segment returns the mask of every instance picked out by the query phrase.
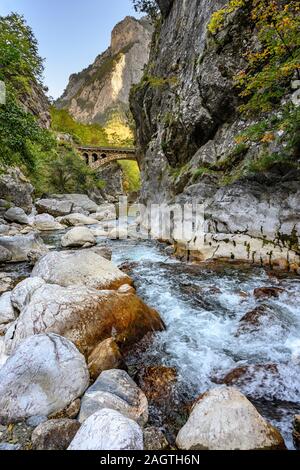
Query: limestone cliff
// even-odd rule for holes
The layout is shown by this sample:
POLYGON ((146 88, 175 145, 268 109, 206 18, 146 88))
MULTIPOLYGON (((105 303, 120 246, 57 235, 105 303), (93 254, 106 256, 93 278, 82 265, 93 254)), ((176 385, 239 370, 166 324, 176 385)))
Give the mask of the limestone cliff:
MULTIPOLYGON (((295 269, 299 266, 300 202, 299 177, 300 143, 295 144, 289 158, 277 158, 280 154, 285 155, 290 147, 288 134, 272 125, 283 110, 279 108, 264 115, 265 129, 255 141, 252 137, 237 146, 237 136, 251 128, 252 133, 256 122, 243 117, 239 111, 241 103, 240 93, 234 83, 234 77, 245 65, 245 52, 250 48, 260 50, 255 27, 248 21, 242 8, 231 15, 224 29, 213 38, 207 27, 213 13, 228 3, 224 0, 158 0, 163 17, 153 37, 149 63, 141 83, 133 89, 131 96, 131 109, 137 126, 136 135, 143 184, 142 201, 194 202, 205 205, 205 240, 196 240, 197 251, 193 254, 201 260, 213 258, 245 259, 257 263, 277 264, 295 269), (266 158, 275 159, 277 164, 264 165, 266 158)), ((292 102, 294 90, 300 84, 289 82, 283 100, 284 104, 292 102)), ((187 244, 188 240, 177 240, 178 251, 187 244)))
POLYGON ((129 108, 129 93, 132 85, 140 81, 144 67, 148 60, 152 33, 152 25, 146 18, 139 20, 128 16, 113 29, 110 47, 96 58, 95 62, 83 71, 70 77, 69 83, 63 95, 56 103, 56 107, 68 109, 75 119, 84 123, 98 123, 102 125, 106 124, 114 113, 126 119, 129 108))

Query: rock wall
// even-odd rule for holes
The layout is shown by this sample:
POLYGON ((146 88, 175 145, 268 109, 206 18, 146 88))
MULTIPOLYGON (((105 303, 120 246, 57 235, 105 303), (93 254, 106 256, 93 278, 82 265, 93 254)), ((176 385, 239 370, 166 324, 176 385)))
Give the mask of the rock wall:
POLYGON ((129 93, 132 85, 140 81, 143 69, 148 60, 151 39, 153 28, 147 19, 138 20, 132 17, 127 17, 117 25, 112 32, 111 45, 105 52, 98 56, 93 64, 81 72, 70 77, 69 83, 63 95, 56 103, 57 107, 68 109, 74 118, 84 123, 95 123, 105 124, 114 112, 126 117, 129 107, 129 93))
MULTIPOLYGON (((213 12, 227 4, 226 0, 158 0, 162 13, 162 19, 154 34, 148 67, 140 84, 133 89, 131 96, 131 108, 137 126, 136 137, 143 183, 141 200, 156 202, 194 202, 205 205, 205 241, 200 236, 196 243, 197 250, 191 254, 201 260, 216 258, 245 259, 254 262, 281 266, 296 269, 299 264, 300 202, 299 171, 285 167, 277 167, 268 172, 246 175, 238 173, 240 160, 251 162, 261 150, 256 143, 248 147, 240 146, 237 153, 236 136, 252 123, 243 119, 238 111, 241 99, 234 85, 234 76, 243 68, 245 49, 258 47, 255 28, 248 22, 244 12, 240 10, 233 14, 222 32, 215 38, 209 35, 207 26, 213 12), (234 156, 229 179, 222 169, 226 161, 234 156), (204 169, 214 165, 218 171, 211 171, 204 169)), ((279 153, 285 145, 284 139, 274 138, 272 152, 279 153)), ((188 240, 175 240, 179 252, 186 250, 188 240)), ((290 99, 288 89, 286 99, 290 99)))

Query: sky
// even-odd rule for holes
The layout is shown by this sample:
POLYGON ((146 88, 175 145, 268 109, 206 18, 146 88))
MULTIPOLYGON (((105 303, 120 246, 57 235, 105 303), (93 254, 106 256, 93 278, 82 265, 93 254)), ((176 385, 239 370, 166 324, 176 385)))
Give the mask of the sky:
POLYGON ((127 15, 137 16, 132 6, 131 0, 0 0, 0 15, 5 15, 13 11, 24 15, 28 23, 32 28, 39 43, 39 53, 45 60, 44 84, 49 87, 49 96, 57 98, 62 94, 67 84, 69 76, 80 71, 92 63, 97 55, 105 50, 110 44, 111 31, 115 25, 127 15))

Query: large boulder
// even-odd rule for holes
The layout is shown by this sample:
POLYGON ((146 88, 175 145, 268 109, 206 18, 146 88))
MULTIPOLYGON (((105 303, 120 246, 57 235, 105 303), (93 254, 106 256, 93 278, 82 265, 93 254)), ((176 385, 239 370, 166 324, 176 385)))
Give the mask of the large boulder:
POLYGON ((49 199, 41 199, 37 201, 36 201, 35 205, 37 210, 39 214, 43 214, 45 213, 50 215, 54 217, 58 217, 67 215, 71 213, 73 208, 73 204, 72 201, 65 200, 49 199))
POLYGON ((11 323, 12 322, 16 319, 16 315, 13 307, 11 301, 11 292, 7 292, 7 293, 2 294, 0 298, 0 325, 5 324, 11 323))
POLYGON ((46 282, 41 278, 31 277, 24 280, 17 284, 17 285, 13 290, 11 294, 11 302, 14 308, 21 312, 25 306, 29 301, 32 294, 46 282))
POLYGON ((38 258, 49 251, 37 233, 31 233, 26 235, 22 235, 8 236, 0 237, 0 245, 7 249, 11 254, 12 258, 11 259, 12 262, 22 262, 27 261, 38 258))
POLYGON ((76 213, 72 213, 72 214, 62 217, 57 218, 57 221, 60 223, 70 227, 98 224, 98 220, 85 215, 86 214, 76 213))
POLYGON ((126 347, 138 341, 149 332, 161 329, 163 325, 158 313, 148 307, 134 294, 123 295, 113 291, 100 291, 82 286, 77 286, 65 288, 57 285, 45 284, 33 292, 30 297, 30 301, 22 311, 15 327, 12 342, 7 338, 7 349, 11 343, 12 351, 22 341, 29 336, 42 333, 56 333, 67 338, 73 342, 84 355, 88 358, 93 351, 101 342, 115 334, 116 340, 126 347))
POLYGON ((5 272, 0 272, 0 295, 6 292, 11 291, 14 285, 14 281, 12 277, 10 277, 10 274, 5 272))
POLYGON ((66 450, 72 441, 80 427, 80 425, 77 420, 63 419, 55 419, 44 422, 35 428, 32 434, 32 445, 34 450, 45 451, 62 450, 66 450))
POLYGON ((42 258, 35 266, 32 273, 32 277, 38 277, 42 278, 48 283, 60 285, 66 287, 80 284, 97 289, 117 289, 124 284, 132 284, 132 280, 115 266, 108 260, 98 254, 96 250, 87 250, 83 251, 51 252, 42 258))
POLYGON ((88 245, 88 246, 92 246, 96 244, 96 240, 92 232, 86 227, 75 227, 69 231, 62 237, 61 242, 62 247, 66 248, 71 247, 82 247, 88 245))
POLYGON ((45 231, 52 231, 61 230, 65 227, 64 226, 55 220, 53 216, 49 214, 42 214, 35 216, 34 220, 33 225, 35 229, 42 232, 45 231))
POLYGON ((89 383, 89 375, 84 358, 70 341, 57 335, 51 334, 33 336, 23 341, 0 370, 0 423, 4 424, 22 421, 33 416, 47 416, 63 409, 75 399, 83 394, 89 383))
POLYGON ((284 441, 278 430, 265 421, 252 404, 236 388, 222 387, 210 391, 201 396, 194 406, 188 421, 185 426, 181 429, 177 437, 176 443, 179 449, 190 450, 258 450, 285 449, 284 441))
POLYGON ((81 401, 81 408, 79 416, 79 420, 82 424, 88 418, 96 412, 102 409, 113 409, 134 420, 143 426, 148 422, 148 401, 144 394, 126 372, 122 370, 109 370, 103 372, 98 379, 86 392, 81 401))
POLYGON ((12 207, 5 212, 4 217, 7 221, 12 222, 13 222, 24 225, 28 225, 29 223, 29 219, 25 212, 22 208, 16 207, 12 207))
POLYGON ((104 409, 94 414, 87 419, 81 427, 68 449, 72 451, 85 450, 105 451, 112 450, 120 451, 139 450, 143 450, 143 432, 139 425, 134 421, 126 417, 114 410, 108 409, 104 409))
POLYGON ((34 190, 33 186, 29 182, 18 168, 10 168, 6 174, 0 175, 0 198, 4 199, 9 201, 18 207, 23 208, 28 215, 32 210, 32 194, 34 190))
POLYGON ((71 202, 74 206, 75 207, 80 208, 84 211, 91 213, 93 212, 97 212, 98 206, 97 204, 90 199, 87 195, 83 194, 64 194, 62 195, 53 195, 52 198, 57 200, 60 201, 67 201, 71 202))

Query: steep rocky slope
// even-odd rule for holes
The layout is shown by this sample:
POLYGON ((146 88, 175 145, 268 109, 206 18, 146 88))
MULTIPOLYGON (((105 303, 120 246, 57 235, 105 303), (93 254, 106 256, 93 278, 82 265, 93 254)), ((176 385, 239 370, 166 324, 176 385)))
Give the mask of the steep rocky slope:
POLYGON ((128 110, 129 94, 132 85, 140 81, 143 69, 148 60, 150 44, 152 33, 152 27, 147 19, 136 20, 132 17, 127 17, 113 29, 110 47, 96 58, 95 62, 86 69, 79 73, 71 76, 69 83, 63 95, 56 103, 56 107, 68 109, 74 118, 84 123, 96 123, 105 124, 116 113, 126 119, 128 110))
MULTIPOLYGON (((143 201, 192 202, 205 205, 205 239, 198 237, 193 255, 202 260, 214 258, 246 259, 252 262, 277 264, 294 269, 299 265, 300 196, 299 185, 299 144, 294 147, 289 159, 278 159, 274 165, 262 167, 266 153, 275 159, 289 147, 289 136, 271 124, 278 118, 278 109, 264 116, 268 128, 256 139, 249 138, 237 145, 237 136, 250 129, 254 133, 256 121, 243 117, 238 110, 241 100, 240 93, 234 85, 234 77, 245 65, 245 51, 259 47, 256 30, 248 21, 244 11, 240 9, 231 15, 221 32, 214 36, 208 33, 207 27, 213 12, 227 4, 226 0, 158 0, 162 13, 162 20, 154 35, 148 67, 140 84, 132 90, 131 107, 137 126, 137 142, 143 182, 142 197, 143 201)), ((292 103, 298 83, 293 81, 287 88, 284 98, 285 103, 292 103)), ((187 247, 187 239, 177 241, 178 252, 187 247)))

